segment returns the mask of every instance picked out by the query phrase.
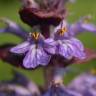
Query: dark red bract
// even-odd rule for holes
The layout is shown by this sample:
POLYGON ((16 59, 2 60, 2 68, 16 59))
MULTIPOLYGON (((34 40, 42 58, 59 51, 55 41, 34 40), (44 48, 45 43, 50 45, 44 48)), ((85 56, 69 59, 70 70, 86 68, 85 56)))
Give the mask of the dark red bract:
POLYGON ((22 10, 21 8, 19 12, 21 20, 32 27, 32 26, 41 25, 54 25, 54 26, 58 25, 64 16, 64 11, 63 14, 59 14, 55 11, 57 10, 50 11, 48 12, 44 10, 40 10, 33 8, 23 8, 22 10))

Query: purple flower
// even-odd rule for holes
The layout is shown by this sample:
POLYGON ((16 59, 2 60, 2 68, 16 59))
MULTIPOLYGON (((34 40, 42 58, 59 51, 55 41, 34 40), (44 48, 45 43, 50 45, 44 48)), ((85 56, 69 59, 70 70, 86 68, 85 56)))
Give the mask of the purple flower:
POLYGON ((56 49, 56 54, 59 54, 63 56, 68 59, 73 58, 71 57, 76 57, 80 59, 84 59, 86 56, 85 57, 84 47, 82 43, 80 42, 81 41, 73 37, 68 34, 67 23, 67 22, 63 20, 60 24, 61 25, 57 26, 54 32, 54 38, 57 42, 56 49))
MULTIPOLYGON (((75 90, 79 92, 80 93, 84 93, 85 94, 87 90, 88 92, 86 93, 90 92, 90 94, 95 94, 95 95, 92 96, 95 96, 96 95, 96 73, 94 75, 93 72, 94 74, 93 69, 91 72, 87 72, 80 75, 75 78, 68 86, 69 89, 75 90), (78 88, 78 86, 79 86, 79 87, 78 88)), ((94 71, 96 72, 96 70, 94 71)), ((90 96, 91 96, 91 95, 90 95, 90 96)))
POLYGON ((2 18, 1 20, 0 18, 0 21, 4 22, 7 26, 4 28, 0 29, 0 33, 8 33, 6 32, 16 35, 25 40, 25 38, 26 40, 28 36, 28 32, 23 29, 20 25, 18 25, 14 22, 6 18, 2 18))
POLYGON ((66 20, 62 20, 59 25, 55 28, 53 34, 54 32, 53 37, 56 39, 62 39, 70 37, 68 30, 68 22, 67 24, 66 20))
POLYGON ((96 33, 96 25, 93 24, 88 21, 92 18, 91 17, 90 15, 86 16, 85 16, 80 19, 80 20, 75 23, 71 25, 68 26, 70 26, 69 29, 69 34, 73 36, 75 36, 79 34, 80 33, 87 32, 85 31, 96 33))
POLYGON ((38 66, 38 65, 42 65, 44 66, 48 64, 50 60, 51 56, 51 54, 55 54, 55 50, 54 47, 55 49, 55 44, 54 40, 50 38, 46 39, 44 39, 44 38, 40 33, 34 32, 36 33, 32 33, 28 40, 21 44, 17 45, 17 46, 12 48, 11 51, 11 52, 20 54, 23 53, 27 53, 23 61, 23 66, 26 68, 34 68, 38 66))
POLYGON ((79 34, 80 33, 88 31, 91 32, 96 33, 96 25, 95 25, 91 23, 89 23, 89 19, 91 19, 91 16, 89 15, 87 16, 82 17, 79 21, 75 22, 77 23, 70 24, 65 20, 64 20, 55 28, 54 32, 58 32, 56 31, 61 28, 61 25, 63 29, 66 27, 65 31, 67 28, 67 32, 64 33, 64 37, 73 37, 79 34))
POLYGON ((65 87, 63 86, 65 85, 54 85, 50 86, 48 90, 43 96, 82 96, 82 95, 74 91, 72 91, 68 89, 65 87))

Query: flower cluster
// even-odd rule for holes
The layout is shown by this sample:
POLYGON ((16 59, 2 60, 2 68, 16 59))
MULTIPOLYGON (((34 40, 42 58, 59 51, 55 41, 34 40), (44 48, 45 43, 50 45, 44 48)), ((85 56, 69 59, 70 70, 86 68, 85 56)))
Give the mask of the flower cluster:
POLYGON ((53 38, 50 37, 46 39, 39 33, 37 32, 30 33, 32 34, 28 37, 28 40, 23 43, 18 45, 18 46, 12 48, 11 51, 11 52, 16 53, 25 53, 26 55, 23 61, 23 66, 26 68, 34 68, 38 66, 39 65, 43 65, 43 66, 47 65, 50 61, 52 55, 57 54, 64 56, 64 58, 68 59, 72 59, 74 57, 81 59, 84 59, 86 56, 84 52, 84 48, 82 43, 77 39, 73 37, 68 35, 66 23, 63 19, 63 23, 62 21, 59 26, 55 29, 54 28, 55 32, 52 34, 54 35, 53 38), (26 53, 27 51, 27 55, 26 53))
POLYGON ((34 69, 39 66, 46 66, 48 67, 44 68, 45 84, 44 86, 40 86, 36 84, 29 80, 21 74, 14 71, 14 76, 13 80, 9 81, 1 82, 0 87, 0 96, 6 95, 19 96, 96 96, 96 71, 92 70, 91 72, 92 74, 87 73, 80 77, 75 79, 74 81, 67 86, 66 87, 63 83, 63 78, 69 70, 67 69, 69 64, 77 63, 81 61, 81 62, 96 58, 96 53, 95 51, 91 51, 85 48, 81 41, 75 37, 77 35, 84 32, 89 31, 95 33, 96 33, 96 27, 94 24, 88 23, 91 18, 91 16, 90 15, 82 17, 80 20, 75 23, 71 24, 70 24, 66 21, 67 11, 65 7, 64 8, 65 5, 68 1, 75 2, 75 0, 42 0, 42 2, 37 0, 21 0, 22 6, 19 11, 19 14, 22 21, 30 26, 31 26, 32 30, 35 28, 40 30, 40 32, 35 31, 31 32, 30 31, 28 32, 19 25, 12 21, 8 19, 4 18, 0 19, 0 21, 4 22, 7 26, 4 28, 0 28, 0 33, 5 33, 7 32, 15 35, 18 36, 23 39, 23 43, 16 45, 9 43, 11 44, 5 44, 4 46, 0 46, 0 59, 9 63, 22 67, 26 69, 34 69), (55 26, 51 33, 50 32, 51 26, 55 26))
POLYGON ((23 61, 23 66, 26 68, 35 68, 40 65, 46 66, 44 65, 46 65, 50 62, 51 56, 55 55, 60 55, 69 60, 70 60, 74 57, 80 59, 84 59, 86 58, 85 49, 81 41, 76 38, 75 39, 75 35, 84 31, 87 30, 91 32, 96 32, 96 28, 94 24, 88 23, 88 21, 90 18, 90 16, 84 16, 86 17, 82 17, 77 23, 70 25, 72 24, 68 24, 66 20, 62 20, 58 26, 54 28, 52 35, 52 36, 46 39, 41 33, 37 32, 32 32, 31 34, 27 32, 19 25, 10 20, 5 18, 1 19, 1 21, 5 22, 7 24, 6 28, 0 29, 0 33, 2 33, 9 32, 21 37, 23 40, 27 40, 22 43, 22 44, 17 45, 17 46, 12 48, 11 51, 11 52, 19 54, 24 54, 26 55, 23 61))

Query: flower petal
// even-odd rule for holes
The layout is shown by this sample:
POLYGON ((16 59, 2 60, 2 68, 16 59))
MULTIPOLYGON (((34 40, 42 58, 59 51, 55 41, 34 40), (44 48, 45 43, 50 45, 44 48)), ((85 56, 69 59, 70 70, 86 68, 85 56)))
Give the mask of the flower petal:
POLYGON ((29 51, 25 57, 23 61, 23 66, 26 68, 36 68, 34 67, 38 66, 37 56, 36 51, 34 47, 35 46, 31 47, 29 51))
POLYGON ((79 40, 75 38, 70 38, 69 40, 65 40, 65 42, 66 42, 73 45, 74 46, 76 46, 79 50, 84 51, 84 47, 80 40, 79 40))
POLYGON ((63 58, 70 59, 72 58, 73 50, 73 46, 70 45, 72 44, 67 43, 66 40, 58 40, 59 42, 58 41, 57 51, 56 49, 57 54, 59 54, 63 56, 65 57, 63 58))
POLYGON ((69 50, 67 50, 71 52, 69 53, 73 54, 71 55, 80 59, 85 59, 86 55, 85 54, 83 44, 77 39, 73 38, 69 40, 67 40, 67 45, 70 47, 71 51, 69 50))
POLYGON ((30 44, 29 42, 25 41, 24 43, 20 44, 15 47, 11 48, 11 50, 10 51, 14 53, 26 53, 24 52, 28 51, 30 44))
POLYGON ((56 47, 56 43, 53 39, 49 38, 50 39, 46 39, 44 42, 44 50, 51 54, 55 54, 56 47))
POLYGON ((29 51, 25 57, 23 61, 23 66, 26 68, 35 68, 40 65, 43 65, 44 66, 48 64, 50 60, 51 57, 44 52, 43 49, 44 48, 35 48, 35 45, 31 46, 31 47, 29 51))
MULTIPOLYGON (((73 38, 72 40, 72 38, 68 40, 61 40, 62 43, 60 44, 58 49, 59 49, 59 54, 63 56, 68 59, 71 59, 72 57, 76 57, 80 59, 85 59, 86 56, 84 50, 83 44, 77 39, 73 38), (80 44, 79 45, 79 43, 80 43, 80 44)), ((58 50, 56 51, 57 53, 58 51, 58 50)))
POLYGON ((70 44, 65 44, 69 47, 67 47, 67 51, 66 58, 68 59, 72 59, 70 58, 74 57, 74 53, 75 49, 74 51, 74 46, 73 46, 70 44))
POLYGON ((80 42, 81 41, 75 38, 71 38, 70 41, 72 42, 69 42, 73 45, 74 49, 74 56, 79 58, 80 59, 85 59, 86 55, 84 51, 85 50, 83 44, 80 42))
POLYGON ((85 59, 86 57, 86 56, 85 52, 78 49, 79 48, 74 47, 75 52, 74 50, 74 56, 80 59, 85 59))
POLYGON ((84 51, 85 48, 84 47, 81 41, 75 38, 74 37, 73 41, 76 46, 82 51, 84 51))
POLYGON ((59 50, 59 54, 65 57, 66 59, 67 52, 67 48, 68 48, 65 44, 61 44, 63 45, 60 45, 59 50))
POLYGON ((69 57, 69 55, 67 51, 68 51, 68 46, 65 44, 59 42, 59 44, 57 46, 56 50, 56 54, 59 54, 63 56, 68 59, 69 57))
POLYGON ((44 51, 40 52, 42 53, 40 59, 40 64, 44 66, 46 66, 49 62, 51 58, 51 56, 44 52, 44 51))
POLYGON ((89 24, 86 23, 84 23, 81 25, 84 30, 92 32, 96 32, 96 26, 93 24, 87 23, 89 24))

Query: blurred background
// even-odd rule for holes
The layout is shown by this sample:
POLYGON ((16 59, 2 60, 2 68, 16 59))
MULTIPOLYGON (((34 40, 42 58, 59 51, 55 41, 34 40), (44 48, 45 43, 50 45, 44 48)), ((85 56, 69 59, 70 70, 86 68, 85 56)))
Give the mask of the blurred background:
MULTIPOLYGON (((83 16, 85 16, 90 14, 92 15, 92 19, 91 22, 95 24, 96 24, 96 0, 76 0, 76 2, 72 4, 72 3, 67 4, 67 8, 70 14, 68 17, 68 21, 69 23, 73 23, 77 21, 83 16)), ((44 80, 43 76, 43 72, 41 68, 31 71, 33 70, 28 71, 30 70, 24 70, 20 68, 16 68, 11 65, 4 62, 0 60, 0 80, 7 80, 11 78, 12 78, 12 69, 17 69, 15 70, 19 71, 25 75, 30 79, 31 79, 37 83, 41 85, 41 83, 42 85, 44 80)), ((14 21, 22 26, 27 30, 31 29, 30 28, 29 26, 25 24, 20 20, 18 12, 20 7, 20 3, 19 0, 0 0, 0 18, 2 17, 6 17, 14 21)), ((81 65, 76 64, 72 65, 71 64, 71 68, 78 70, 77 72, 70 72, 66 75, 64 80, 65 84, 69 84, 67 83, 71 81, 69 80, 71 80, 77 75, 85 71, 95 67, 96 69, 96 60, 93 60, 91 61, 81 65)), ((95 34, 88 32, 86 32, 82 34, 77 37, 84 43, 85 47, 96 49, 96 34, 94 35, 95 34)), ((10 34, 0 34, 0 45, 4 44, 5 43, 12 43, 10 42, 17 44, 21 42, 20 38, 17 37, 10 34)), ((1 29, 4 25, 0 23, 0 27, 1 29)))

